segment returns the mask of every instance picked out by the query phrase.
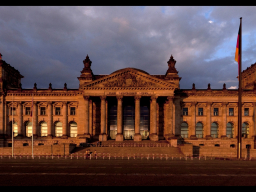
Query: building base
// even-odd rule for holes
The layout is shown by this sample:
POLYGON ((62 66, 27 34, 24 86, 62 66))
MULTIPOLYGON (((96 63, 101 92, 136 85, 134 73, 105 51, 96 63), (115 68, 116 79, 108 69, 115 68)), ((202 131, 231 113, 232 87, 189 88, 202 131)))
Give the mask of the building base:
POLYGON ((192 140, 197 140, 198 138, 197 139, 196 135, 191 135, 190 138, 192 140))
POLYGON ((100 134, 99 137, 99 141, 107 141, 107 135, 105 134, 100 134))
POLYGON ((134 141, 142 141, 142 138, 140 134, 138 133, 139 134, 135 134, 134 137, 134 141))
POLYGON ((116 137, 115 141, 123 141, 124 139, 123 134, 117 134, 116 137))
POLYGON ((149 137, 151 141, 158 141, 159 139, 159 138, 157 134, 150 134, 149 137))

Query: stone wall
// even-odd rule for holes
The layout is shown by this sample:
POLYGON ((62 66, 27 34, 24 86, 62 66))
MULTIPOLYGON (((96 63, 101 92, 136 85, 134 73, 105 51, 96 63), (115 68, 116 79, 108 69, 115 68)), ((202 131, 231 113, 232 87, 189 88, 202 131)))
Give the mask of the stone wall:
MULTIPOLYGON (((43 155, 47 154, 52 155, 68 155, 75 149, 76 145, 74 144, 56 144, 58 145, 38 146, 33 146, 33 154, 36 155, 43 155)), ((22 154, 27 155, 31 155, 32 153, 32 146, 22 146, 18 147, 14 147, 13 151, 14 155, 18 155, 22 154)), ((0 155, 11 155, 12 153, 12 147, 1 147, 0 150, 0 155)))

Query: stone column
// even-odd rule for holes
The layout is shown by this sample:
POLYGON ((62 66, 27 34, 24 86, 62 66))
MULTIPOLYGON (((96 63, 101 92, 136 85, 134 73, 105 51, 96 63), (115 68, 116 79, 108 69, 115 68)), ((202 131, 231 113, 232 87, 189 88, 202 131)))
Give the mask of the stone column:
POLYGON ((63 116, 63 124, 62 131, 63 133, 61 138, 67 139, 68 138, 67 131, 68 124, 67 120, 68 122, 67 117, 67 103, 65 100, 63 103, 62 101, 63 107, 62 111, 63 110, 62 114, 63 116))
POLYGON ((123 96, 117 96, 117 130, 116 141, 122 141, 124 140, 123 135, 122 123, 123 115, 122 110, 123 112, 122 107, 122 100, 123 96))
POLYGON ((140 132, 140 100, 141 96, 140 95, 136 95, 135 98, 135 130, 134 141, 141 141, 142 139, 140 132))
POLYGON ((167 96, 167 100, 166 103, 168 104, 167 107, 168 105, 167 110, 167 118, 164 120, 168 121, 166 123, 167 128, 166 126, 167 130, 165 132, 165 138, 168 140, 172 138, 174 138, 173 129, 173 104, 174 106, 173 101, 174 97, 173 96, 169 96, 168 98, 167 96))
POLYGON ((32 114, 33 122, 32 127, 33 125, 33 137, 36 138, 38 137, 38 109, 37 102, 33 102, 33 110, 32 114))
POLYGON ((206 139, 210 139, 212 138, 211 135, 211 108, 212 102, 207 102, 206 115, 206 127, 204 135, 205 135, 206 139))
POLYGON ((157 111, 156 106, 156 101, 157 97, 158 96, 154 95, 152 96, 151 97, 151 106, 150 113, 152 114, 151 118, 152 116, 152 122, 151 120, 150 128, 152 131, 150 135, 149 136, 150 140, 154 141, 158 141, 157 129, 156 122, 157 118, 156 109, 157 111))
POLYGON ((227 118, 227 107, 228 103, 227 102, 223 102, 222 105, 222 127, 220 131, 221 138, 224 139, 227 137, 226 134, 227 118))
POLYGON ((196 122, 196 105, 197 103, 195 102, 190 103, 192 104, 191 107, 191 128, 190 135, 190 139, 197 139, 195 130, 196 122))
POLYGON ((9 112, 9 108, 6 101, 5 102, 5 111, 4 115, 5 113, 4 118, 4 125, 5 129, 4 127, 4 133, 5 137, 8 137, 9 135, 8 130, 8 126, 9 120, 8 122, 9 112))
MULTIPOLYGON (((256 140, 256 104, 254 101, 253 106, 253 126, 251 126, 249 127, 253 130, 249 130, 249 135, 251 135, 254 140, 255 145, 256 143, 255 144, 256 140)), ((255 147, 254 148, 255 150, 255 147)))
POLYGON ((84 115, 85 113, 84 120, 85 118, 84 125, 84 135, 89 138, 90 138, 89 129, 89 96, 84 96, 85 108, 84 115))
POLYGON ((52 138, 53 134, 52 135, 53 131, 53 115, 52 102, 47 102, 48 108, 48 113, 47 111, 48 115, 47 126, 48 131, 47 132, 47 136, 48 138, 52 138))
POLYGON ((106 97, 105 95, 100 97, 101 99, 101 132, 99 136, 99 141, 107 141, 106 129, 105 125, 106 127, 106 97))
POLYGON ((20 138, 24 137, 23 128, 23 107, 22 102, 18 102, 18 136, 16 137, 20 138))
POLYGON ((92 110, 92 100, 89 100, 89 133, 92 137, 93 133, 93 125, 92 110))

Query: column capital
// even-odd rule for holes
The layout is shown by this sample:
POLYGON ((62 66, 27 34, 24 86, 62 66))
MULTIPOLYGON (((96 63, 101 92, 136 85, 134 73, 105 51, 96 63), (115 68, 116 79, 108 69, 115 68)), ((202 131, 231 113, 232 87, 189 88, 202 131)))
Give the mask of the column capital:
POLYGON ((62 103, 63 105, 67 105, 67 101, 63 101, 62 103))
POLYGON ((84 100, 89 100, 89 96, 83 96, 84 100))
POLYGON ((193 106, 196 106, 198 102, 191 102, 192 107, 193 106))
POLYGON ((33 101, 33 105, 37 105, 37 101, 33 101))
POLYGON ((222 106, 227 106, 228 104, 228 102, 222 102, 222 106))
POLYGON ((141 95, 135 95, 134 97, 135 101, 138 100, 142 99, 141 98, 141 95))
POLYGON ((101 100, 105 100, 107 96, 106 95, 102 95, 101 97, 100 95, 101 100))
POLYGON ((167 97, 168 101, 172 100, 173 101, 174 100, 174 96, 169 96, 167 97))
POLYGON ((206 105, 209 106, 210 104, 210 106, 214 103, 212 102, 206 102, 206 105))
POLYGON ((117 97, 116 95, 117 100, 122 100, 123 96, 122 95, 118 95, 117 97))
POLYGON ((53 102, 51 101, 47 101, 47 105, 52 105, 53 102))
POLYGON ((158 97, 159 96, 153 95, 151 96, 151 100, 156 100, 158 97))

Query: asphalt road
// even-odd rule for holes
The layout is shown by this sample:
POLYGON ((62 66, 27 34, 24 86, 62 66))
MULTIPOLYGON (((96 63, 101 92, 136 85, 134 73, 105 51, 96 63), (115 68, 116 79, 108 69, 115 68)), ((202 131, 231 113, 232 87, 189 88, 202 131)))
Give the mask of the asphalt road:
POLYGON ((50 158, 33 159, 24 157, 21 159, 17 158, 13 159, 6 158, 0 159, 0 186, 256 186, 256 161, 242 160, 198 159, 160 159, 122 159, 88 159, 86 160, 82 158, 78 159, 74 158, 73 159, 57 158, 52 159, 50 158))

